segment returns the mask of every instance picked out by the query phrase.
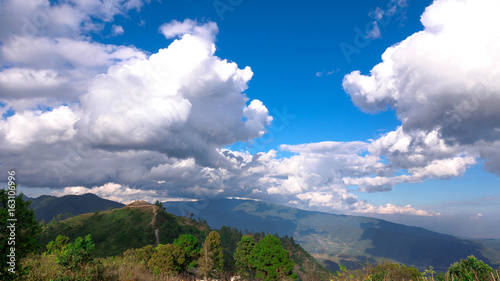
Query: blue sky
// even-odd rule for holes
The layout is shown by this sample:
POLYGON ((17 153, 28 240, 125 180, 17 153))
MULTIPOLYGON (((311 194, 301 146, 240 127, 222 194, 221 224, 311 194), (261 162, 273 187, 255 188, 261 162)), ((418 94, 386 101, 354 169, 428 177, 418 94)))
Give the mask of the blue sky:
POLYGON ((141 199, 240 197, 253 198, 305 209, 377 217, 461 236, 499 238, 500 228, 500 116, 495 106, 500 104, 500 86, 495 78, 500 74, 500 34, 493 28, 499 22, 492 13, 499 4, 492 0, 470 1, 447 0, 427 1, 396 0, 316 1, 270 1, 227 0, 208 1, 72 0, 55 2, 4 0, 0 12, 0 114, 0 171, 17 170, 20 189, 28 195, 93 193, 122 202, 141 199))

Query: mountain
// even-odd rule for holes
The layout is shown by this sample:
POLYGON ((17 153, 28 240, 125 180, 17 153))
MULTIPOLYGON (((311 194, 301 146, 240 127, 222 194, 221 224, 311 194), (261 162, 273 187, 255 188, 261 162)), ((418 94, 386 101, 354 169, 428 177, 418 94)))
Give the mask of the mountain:
MULTIPOLYGON (((190 218, 173 215, 158 207, 143 201, 137 201, 119 209, 83 214, 59 221, 53 221, 43 226, 41 237, 42 251, 49 242, 55 240, 58 235, 68 236, 71 242, 76 238, 90 234, 95 245, 95 252, 98 257, 118 256, 130 248, 139 248, 149 245, 172 243, 181 234, 193 234, 199 242, 203 242, 211 230, 206 221, 202 220, 196 221, 190 218)), ((290 257, 296 264, 295 272, 300 276, 318 276, 319 280, 330 280, 324 277, 332 274, 322 266, 308 253, 290 237, 281 237, 282 244, 290 253, 290 257)), ((228 272, 235 266, 233 257, 238 243, 241 239, 243 233, 236 228, 222 227, 216 231, 221 235, 221 245, 228 272)), ((264 237, 260 233, 254 235, 256 241, 264 237)))
POLYGON ((103 211, 112 208, 120 208, 126 205, 99 197, 94 194, 88 193, 89 194, 77 195, 68 195, 60 197, 45 195, 35 198, 28 198, 32 201, 30 207, 34 210, 37 221, 42 221, 49 222, 60 213, 63 217, 76 215, 98 211, 103 211))
POLYGON ((168 212, 178 215, 191 214, 195 217, 200 217, 206 220, 213 227, 229 226, 250 231, 276 233, 280 235, 291 235, 308 252, 332 270, 338 270, 338 264, 346 265, 351 268, 356 268, 367 262, 375 262, 381 258, 387 259, 423 270, 431 266, 440 271, 446 271, 451 264, 470 255, 474 256, 492 265, 499 262, 498 259, 491 260, 487 259, 499 254, 495 251, 492 253, 487 251, 484 242, 461 239, 453 236, 438 233, 421 228, 398 224, 378 219, 359 216, 338 215, 319 212, 301 210, 257 201, 229 199, 218 199, 193 202, 168 202, 162 203, 168 212))
POLYGON ((82 214, 60 221, 54 221, 45 225, 42 232, 41 239, 41 244, 44 245, 53 240, 59 235, 63 235, 69 237, 71 241, 78 237, 91 234, 92 238, 96 245, 96 255, 102 257, 121 254, 126 250, 130 248, 137 248, 157 243, 156 237, 158 237, 158 242, 162 244, 170 243, 182 233, 189 233, 194 235, 198 238, 204 238, 204 233, 208 228, 203 225, 192 223, 190 219, 175 216, 166 212, 155 206, 143 201, 137 201, 133 203, 118 209, 113 209, 107 211, 82 214))

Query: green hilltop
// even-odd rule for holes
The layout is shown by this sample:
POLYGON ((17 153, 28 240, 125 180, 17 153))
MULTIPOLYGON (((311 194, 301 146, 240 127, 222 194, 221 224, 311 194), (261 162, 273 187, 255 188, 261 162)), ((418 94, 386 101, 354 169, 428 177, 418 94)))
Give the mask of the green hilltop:
MULTIPOLYGON (((43 226, 41 237, 42 250, 45 250, 45 245, 54 240, 60 235, 68 237, 70 241, 90 234, 95 245, 95 256, 103 258, 120 255, 130 249, 139 249, 151 245, 161 244, 165 245, 173 243, 180 235, 191 234, 199 241, 204 241, 212 230, 206 221, 202 219, 196 220, 186 216, 176 216, 167 212, 159 205, 153 205, 140 200, 124 207, 105 211, 83 214, 59 221, 55 220, 43 226)), ((279 239, 284 248, 289 251, 291 260, 296 264, 294 270, 299 278, 307 275, 324 276, 332 274, 327 270, 289 236, 284 236, 279 239)), ((236 268, 234 257, 238 243, 244 235, 239 229, 223 226, 215 230, 220 236, 224 260, 224 270, 231 273, 236 268)), ((263 232, 246 233, 259 241, 267 235, 263 232)))

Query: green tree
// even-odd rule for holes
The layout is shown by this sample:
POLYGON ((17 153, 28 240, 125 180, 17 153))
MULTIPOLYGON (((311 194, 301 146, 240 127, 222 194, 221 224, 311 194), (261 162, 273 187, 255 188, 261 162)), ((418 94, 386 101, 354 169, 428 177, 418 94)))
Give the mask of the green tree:
POLYGON ((266 280, 281 280, 286 277, 294 279, 298 277, 292 271, 295 265, 295 263, 290 260, 288 251, 283 248, 279 239, 273 235, 267 235, 256 244, 252 252, 252 256, 251 261, 256 270, 256 278, 266 280))
POLYGON ((56 240, 49 242, 46 247, 47 247, 47 251, 46 254, 54 254, 56 255, 60 253, 67 248, 69 240, 69 238, 65 236, 61 235, 58 235, 56 239, 56 240))
POLYGON ((162 273, 180 273, 182 270, 183 264, 185 264, 185 253, 181 246, 170 244, 165 245, 161 244, 156 247, 154 252, 148 262, 148 266, 155 274, 162 273))
POLYGON ((219 277, 222 273, 223 269, 223 255, 221 245, 220 235, 216 231, 211 231, 203 244, 200 255, 199 264, 200 273, 203 275, 204 279, 211 279, 219 277))
POLYGON ((236 271, 238 275, 244 279, 248 279, 254 277, 254 269, 251 262, 252 258, 252 252, 255 246, 255 241, 253 236, 243 236, 240 242, 238 242, 235 255, 236 267, 236 271))
POLYGON ((457 262, 450 266, 448 273, 454 280, 464 281, 475 280, 489 280, 493 271, 491 267, 486 264, 482 261, 473 256, 470 256, 465 259, 457 262))
POLYGON ((157 201, 153 204, 156 206, 160 208, 161 209, 163 209, 163 207, 162 203, 158 200, 155 200, 157 201))
POLYGON ((197 258, 199 257, 200 253, 200 249, 198 241, 194 235, 190 234, 181 234, 178 238, 174 240, 173 244, 179 246, 184 250, 185 254, 185 262, 183 265, 183 270, 190 268, 195 267, 197 263, 197 258))
POLYGON ((0 280, 9 280, 23 275, 25 271, 21 266, 21 261, 29 254, 36 251, 38 247, 38 240, 40 231, 40 227, 35 218, 34 212, 30 208, 31 201, 27 201, 23 200, 22 193, 15 197, 15 185, 12 185, 8 190, 0 189, 0 225, 3 225, 0 229, 0 280), (9 268, 13 268, 14 273, 9 272, 9 268), (7 219, 15 219, 15 221, 10 221, 7 219))
MULTIPOLYGON (((86 238, 78 237, 74 243, 69 243, 65 247, 63 243, 60 252, 55 252, 56 256, 56 263, 60 264, 63 268, 71 269, 78 268, 89 263, 93 262, 94 258, 94 253, 95 245, 92 241, 90 234, 84 237, 86 238)), ((56 239, 56 245, 57 243, 57 237, 56 239)), ((66 240, 64 237, 62 240, 66 240)))

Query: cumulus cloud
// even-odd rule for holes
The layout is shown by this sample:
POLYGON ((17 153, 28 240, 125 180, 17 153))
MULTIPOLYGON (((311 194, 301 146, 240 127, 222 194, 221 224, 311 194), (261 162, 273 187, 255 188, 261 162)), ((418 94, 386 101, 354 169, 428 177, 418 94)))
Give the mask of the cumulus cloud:
POLYGON ((111 31, 113 36, 115 36, 122 35, 124 32, 124 28, 122 26, 118 25, 113 25, 111 31))
POLYGON ((498 155, 500 135, 500 113, 497 109, 500 105, 500 71, 499 67, 500 57, 497 50, 500 45, 500 37, 494 26, 500 25, 500 20, 493 12, 500 7, 498 1, 490 0, 478 1, 436 1, 426 9, 421 18, 424 30, 387 49, 382 56, 382 62, 374 67, 368 75, 363 75, 357 70, 344 77, 343 86, 355 105, 368 112, 376 112, 390 108, 394 110, 402 123, 401 128, 382 137, 372 145, 372 149, 389 158, 399 167, 408 168, 418 177, 445 177, 463 174, 465 168, 475 162, 471 157, 479 156, 486 160, 485 167, 494 173, 498 173, 498 160, 490 155, 498 155))
MULTIPOLYGON (((117 65, 110 68, 106 74, 97 76, 92 82, 88 93, 80 98, 84 114, 76 125, 82 138, 89 136, 97 136, 92 142, 99 147, 113 147, 138 150, 145 149, 154 150, 179 158, 193 157, 207 165, 216 165, 218 155, 214 149, 239 141, 243 141, 262 136, 272 120, 266 107, 259 100, 253 100, 247 105, 248 98, 242 94, 253 74, 250 68, 239 69, 236 64, 216 57, 214 42, 206 40, 214 36, 209 37, 188 34, 175 41, 167 48, 161 50, 147 59, 124 65, 117 65)), ((204 24, 199 29, 211 30, 212 24, 204 24)))
MULTIPOLYGON (((217 167, 234 164, 233 160, 220 151, 221 147, 240 141, 245 141, 262 136, 266 131, 272 120, 265 105, 257 100, 250 100, 244 93, 253 74, 249 66, 241 69, 235 63, 215 57, 215 29, 213 22, 197 26, 198 33, 185 35, 157 53, 146 58, 143 53, 116 46, 109 46, 66 39, 60 41, 69 47, 62 49, 74 52, 81 46, 85 50, 95 50, 88 55, 93 58, 85 61, 75 55, 71 57, 75 63, 86 64, 90 67, 106 61, 112 65, 106 72, 95 76, 88 84, 86 92, 74 98, 69 94, 54 93, 55 97, 66 100, 70 105, 53 106, 46 104, 32 108, 15 108, 15 103, 5 100, 2 111, 7 112, 7 108, 14 108, 14 113, 4 117, 0 122, 2 169, 14 167, 25 176, 24 181, 27 186, 63 187, 70 185, 103 185, 109 182, 130 186, 138 185, 162 188, 159 182, 170 183, 178 176, 189 175, 193 180, 175 185, 192 192, 205 188, 220 177, 224 178, 227 171, 222 171, 217 167), (38 161, 44 161, 47 165, 40 165, 38 161)), ((32 80, 36 83, 56 83, 59 75, 51 70, 20 70, 11 67, 1 78, 12 83, 22 84, 22 80, 32 80)), ((42 43, 54 44, 57 40, 34 38, 42 43)), ((70 55, 66 52, 57 51, 57 46, 53 46, 59 55, 70 55)), ((75 80, 65 77, 69 83, 75 80)))
POLYGON ((143 59, 147 56, 141 51, 131 47, 97 43, 90 40, 90 35, 103 29, 106 22, 111 21, 116 14, 123 14, 131 9, 139 9, 142 5, 142 1, 124 1, 120 0, 100 1, 61 1, 57 3, 51 3, 46 0, 11 0, 0 3, 0 43, 0 90, 2 94, 2 101, 15 111, 21 111, 42 105, 56 107, 64 103, 71 103, 78 102, 78 96, 85 93, 92 78, 96 75, 103 72, 112 65, 136 59, 143 59))
MULTIPOLYGON (((384 204, 377 206, 359 198, 359 192, 389 191, 399 184, 460 176, 481 157, 490 171, 500 173, 498 97, 498 52, 498 37, 484 36, 496 22, 491 12, 483 14, 483 5, 494 5, 487 1, 437 1, 422 15, 425 30, 388 49, 369 75, 354 72, 345 76, 343 86, 355 104, 365 111, 375 112, 392 107, 402 122, 402 126, 371 141, 336 142, 332 141, 295 145, 281 145, 279 149, 290 157, 282 157, 274 150, 253 154, 228 150, 225 146, 263 136, 273 120, 262 101, 249 99, 244 93, 253 74, 249 67, 239 68, 237 64, 215 56, 215 42, 218 29, 214 22, 202 23, 193 20, 173 21, 160 26, 160 32, 168 39, 174 39, 169 46, 149 56, 136 48, 102 44, 90 41, 83 34, 103 28, 91 19, 97 17, 105 23, 124 11, 141 8, 141 1, 74 1, 73 5, 30 0, 27 11, 21 11, 18 1, 1 2, 8 12, 20 16, 46 8, 54 14, 54 21, 38 27, 38 31, 28 36, 20 29, 13 35, 1 34, 0 57, 2 66, 0 73, 1 106, 0 135, 0 172, 15 167, 26 186, 65 188, 59 195, 91 192, 113 200, 128 202, 136 199, 237 197, 259 199, 311 209, 340 211, 345 213, 435 216, 439 213, 409 205, 384 204), (481 13, 481 21, 446 20, 458 11, 474 18, 481 13), (493 24, 478 33, 479 24, 493 24), (64 18, 62 10, 75 17, 64 18), (101 12, 97 10, 99 4, 106 5, 101 12), (479 53, 471 50, 481 46, 479 53)), ((388 13, 395 13, 391 7, 402 7, 405 1, 392 1, 388 13)), ((18 19, 5 15, 0 20, 10 25, 18 19)), ((331 74, 323 71, 319 76, 331 74)))
POLYGON ((160 32, 168 39, 185 36, 186 35, 194 35, 200 37, 206 38, 208 40, 213 41, 215 36, 218 32, 218 26, 213 22, 209 22, 201 26, 197 21, 186 19, 182 22, 175 20, 168 23, 163 24, 160 28, 160 32))
POLYGON ((89 188, 81 186, 67 187, 60 191, 55 191, 51 193, 56 196, 75 195, 80 195, 88 193, 92 193, 102 198, 118 202, 125 204, 129 204, 133 202, 138 200, 142 200, 148 202, 153 202, 157 200, 164 202, 168 199, 158 195, 155 190, 145 190, 133 189, 127 186, 123 186, 119 184, 114 183, 110 182, 102 186, 96 186, 89 188))

